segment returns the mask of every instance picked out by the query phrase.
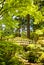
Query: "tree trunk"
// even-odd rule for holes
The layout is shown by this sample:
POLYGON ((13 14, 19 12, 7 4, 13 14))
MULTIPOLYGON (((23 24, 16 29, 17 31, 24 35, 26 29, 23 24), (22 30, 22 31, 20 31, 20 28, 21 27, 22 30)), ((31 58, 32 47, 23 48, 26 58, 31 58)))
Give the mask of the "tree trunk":
POLYGON ((21 37, 20 30, 20 28, 17 28, 16 33, 16 37, 19 36, 17 37, 21 37))
POLYGON ((31 39, 30 38, 30 16, 31 15, 27 14, 27 38, 31 39))

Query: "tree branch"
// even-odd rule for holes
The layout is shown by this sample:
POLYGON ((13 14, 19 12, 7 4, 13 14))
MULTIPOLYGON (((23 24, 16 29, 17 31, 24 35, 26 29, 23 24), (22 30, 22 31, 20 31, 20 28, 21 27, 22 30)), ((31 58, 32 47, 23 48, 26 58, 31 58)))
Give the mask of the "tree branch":
POLYGON ((4 1, 0 3, 1 5, 2 3, 2 6, 0 10, 1 11, 3 9, 5 0, 2 0, 4 1))

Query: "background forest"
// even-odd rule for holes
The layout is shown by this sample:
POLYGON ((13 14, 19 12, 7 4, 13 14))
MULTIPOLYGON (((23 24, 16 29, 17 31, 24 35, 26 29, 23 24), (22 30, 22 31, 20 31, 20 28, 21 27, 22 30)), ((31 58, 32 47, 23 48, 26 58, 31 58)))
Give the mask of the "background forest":
POLYGON ((44 0, 0 0, 0 65, 44 65, 44 0))

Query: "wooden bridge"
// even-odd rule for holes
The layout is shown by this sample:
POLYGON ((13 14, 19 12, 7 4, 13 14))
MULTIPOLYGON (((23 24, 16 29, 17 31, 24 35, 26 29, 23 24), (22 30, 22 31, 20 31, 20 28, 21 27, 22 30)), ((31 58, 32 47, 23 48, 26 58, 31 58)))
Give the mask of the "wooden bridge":
POLYGON ((17 38, 15 38, 14 41, 19 44, 22 45, 26 45, 26 46, 31 43, 32 43, 32 40, 26 39, 28 38, 24 39, 19 37, 17 38))
POLYGON ((17 43, 21 45, 27 45, 33 42, 32 41, 32 40, 27 39, 29 38, 24 38, 24 39, 20 37, 15 37, 17 38, 9 39, 8 41, 17 43))

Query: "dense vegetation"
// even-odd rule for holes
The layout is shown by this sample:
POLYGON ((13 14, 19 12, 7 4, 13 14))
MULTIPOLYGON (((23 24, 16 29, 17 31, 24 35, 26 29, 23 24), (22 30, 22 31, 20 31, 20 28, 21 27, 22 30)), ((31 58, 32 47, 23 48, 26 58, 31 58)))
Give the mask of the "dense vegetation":
POLYGON ((39 65, 44 65, 44 0, 0 0, 0 65, 30 65, 35 64, 35 65, 39 63, 39 65))

